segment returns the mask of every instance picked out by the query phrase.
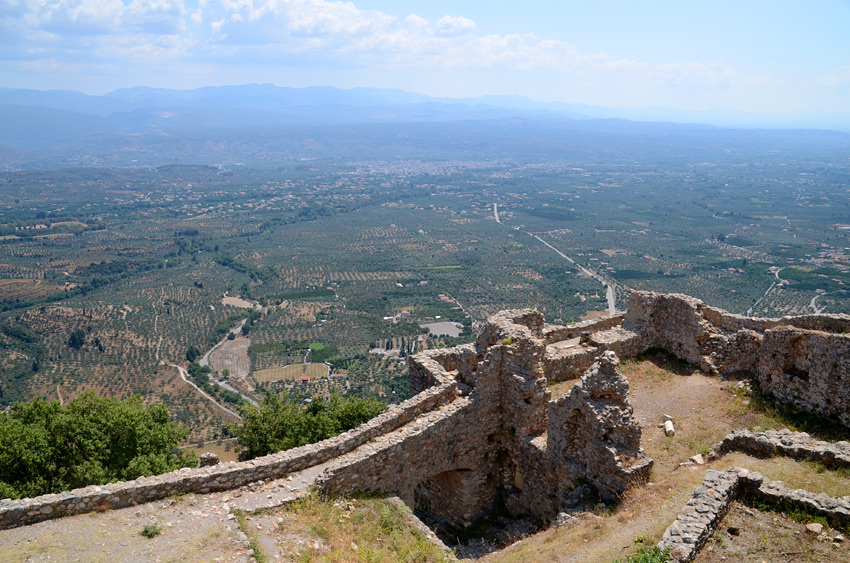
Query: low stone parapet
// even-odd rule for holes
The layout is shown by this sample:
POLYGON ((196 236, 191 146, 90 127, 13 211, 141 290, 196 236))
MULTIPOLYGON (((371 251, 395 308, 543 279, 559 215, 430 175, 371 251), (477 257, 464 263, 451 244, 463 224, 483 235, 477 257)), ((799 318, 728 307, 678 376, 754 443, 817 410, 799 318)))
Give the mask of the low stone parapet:
POLYGON ((739 499, 756 499, 781 507, 797 507, 825 518, 833 527, 842 528, 850 524, 850 496, 839 498, 797 489, 788 489, 781 481, 772 481, 758 473, 739 468, 735 468, 725 471, 707 471, 703 484, 698 488, 670 527, 666 530, 657 547, 669 549, 671 558, 680 563, 693 561, 702 547, 717 528, 722 519, 728 512, 733 502, 739 499))
POLYGON ((457 399, 457 384, 453 381, 445 381, 398 405, 390 406, 387 411, 356 428, 327 440, 243 462, 229 462, 201 468, 186 468, 160 475, 99 486, 91 486, 75 490, 25 499, 7 499, 0 501, 0 529, 10 528, 68 515, 125 507, 158 499, 175 494, 190 493, 202 494, 238 488, 255 481, 279 478, 340 456, 378 437, 409 423, 422 414, 457 399))
POLYGON ((746 470, 736 469, 725 471, 708 470, 703 483, 694 493, 671 526, 666 530, 658 547, 669 549, 672 558, 680 562, 690 562, 695 558, 698 552, 710 537, 722 519, 728 512, 731 505, 740 493, 740 476, 746 470))
POLYGON ((820 462, 830 469, 845 468, 850 468, 850 442, 838 442, 832 443, 813 439, 809 434, 802 432, 792 432, 786 429, 778 431, 756 432, 746 430, 734 431, 726 436, 721 442, 715 445, 713 449, 717 454, 722 455, 734 451, 738 451, 761 458, 768 458, 777 455, 820 462))
POLYGON ((747 472, 742 478, 742 493, 748 497, 779 506, 793 506, 801 508, 808 512, 825 518, 834 528, 843 529, 850 523, 850 496, 838 498, 821 493, 815 493, 799 489, 792 489, 785 487, 781 481, 772 481, 757 472, 747 472))

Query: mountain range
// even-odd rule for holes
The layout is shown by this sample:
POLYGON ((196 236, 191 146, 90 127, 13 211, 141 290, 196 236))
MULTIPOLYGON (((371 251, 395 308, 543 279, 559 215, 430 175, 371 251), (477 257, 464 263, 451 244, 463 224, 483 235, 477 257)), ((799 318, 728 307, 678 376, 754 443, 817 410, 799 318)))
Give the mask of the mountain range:
POLYGON ((68 90, 47 91, 0 88, 0 167, 8 169, 78 166, 128 166, 184 163, 245 162, 255 164, 300 158, 426 158, 532 156, 546 157, 574 152, 601 155, 613 152, 626 157, 632 150, 645 149, 666 154, 678 147, 687 150, 777 150, 805 147, 817 150, 844 150, 848 145, 850 122, 830 121, 836 126, 801 130, 776 128, 777 124, 830 122, 828 117, 787 116, 783 117, 722 112, 695 113, 652 108, 618 109, 562 103, 546 103, 516 96, 490 96, 462 99, 435 98, 399 90, 368 88, 342 89, 330 87, 286 88, 265 83, 180 90, 140 87, 119 89, 98 97, 68 90))

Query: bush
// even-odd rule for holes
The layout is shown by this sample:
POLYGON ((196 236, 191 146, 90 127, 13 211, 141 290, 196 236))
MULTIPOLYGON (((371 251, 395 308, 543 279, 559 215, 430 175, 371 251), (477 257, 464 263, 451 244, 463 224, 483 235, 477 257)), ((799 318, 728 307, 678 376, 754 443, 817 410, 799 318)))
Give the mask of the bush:
MULTIPOLYGON (((641 547, 638 551, 636 555, 628 556, 623 563, 666 563, 670 560, 669 549, 662 549, 658 547, 641 547)), ((621 563, 619 559, 613 563, 621 563)))
POLYGON ((38 398, 29 403, 17 403, 6 413, 0 413, 0 495, 13 498, 30 497, 86 486, 159 474, 179 468, 197 465, 197 457, 193 450, 177 450, 176 446, 189 435, 184 426, 169 421, 167 409, 161 405, 145 406, 140 397, 134 396, 124 400, 102 397, 88 390, 66 406, 38 398))
POLYGON ((151 523, 145 525, 139 534, 149 539, 151 539, 159 535, 162 530, 161 526, 155 523, 151 523))
POLYGON ((248 403, 242 407, 243 424, 231 428, 232 433, 238 438, 238 442, 244 449, 239 458, 249 459, 324 440, 356 427, 384 411, 387 406, 374 398, 364 399, 353 397, 344 397, 334 394, 329 401, 317 400, 305 407, 287 393, 278 394, 268 393, 259 409, 248 403))

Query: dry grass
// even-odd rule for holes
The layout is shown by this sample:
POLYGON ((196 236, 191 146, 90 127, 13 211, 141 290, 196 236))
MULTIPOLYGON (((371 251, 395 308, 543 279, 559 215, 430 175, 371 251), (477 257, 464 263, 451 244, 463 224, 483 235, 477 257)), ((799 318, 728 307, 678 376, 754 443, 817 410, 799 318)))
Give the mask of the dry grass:
POLYGON ((686 376, 675 374, 692 372, 685 366, 669 363, 661 357, 651 361, 623 361, 623 371, 630 382, 630 397, 636 417, 644 427, 642 442, 648 456, 655 460, 650 485, 627 491, 613 511, 599 511, 599 517, 567 528, 550 528, 479 561, 506 563, 522 563, 545 561, 572 562, 609 562, 634 554, 641 545, 654 545, 702 481, 707 468, 722 470, 737 466, 761 472, 771 479, 784 481, 787 486, 839 496, 850 490, 850 474, 828 471, 818 464, 779 458, 763 460, 736 453, 724 457, 708 465, 678 466, 696 453, 704 453, 733 429, 762 427, 782 428, 781 424, 767 414, 755 411, 748 398, 730 391, 733 383, 696 373, 686 376), (667 438, 659 427, 665 414, 672 415, 677 435, 667 438))
POLYGON ((699 563, 718 563, 722 561, 760 562, 765 561, 792 561, 797 562, 812 561, 850 561, 850 546, 846 543, 833 543, 825 538, 834 538, 838 533, 835 529, 825 528, 826 534, 824 539, 818 540, 815 534, 805 529, 805 524, 773 512, 763 512, 755 508, 749 508, 739 503, 735 503, 719 528, 695 560, 699 563))
POLYGON ((456 560, 436 546, 420 531, 412 525, 412 514, 404 505, 379 498, 363 496, 349 499, 323 500, 316 496, 309 496, 272 512, 256 517, 258 529, 267 529, 262 523, 277 522, 276 528, 257 538, 258 542, 268 552, 264 555, 270 559, 300 562, 353 562, 386 563, 407 562, 428 563, 456 560))
POLYGON ((308 376, 311 380, 326 377, 329 373, 328 365, 315 363, 300 364, 294 364, 281 368, 273 368, 265 369, 254 372, 253 376, 258 383, 265 383, 277 381, 294 380, 299 377, 308 376))

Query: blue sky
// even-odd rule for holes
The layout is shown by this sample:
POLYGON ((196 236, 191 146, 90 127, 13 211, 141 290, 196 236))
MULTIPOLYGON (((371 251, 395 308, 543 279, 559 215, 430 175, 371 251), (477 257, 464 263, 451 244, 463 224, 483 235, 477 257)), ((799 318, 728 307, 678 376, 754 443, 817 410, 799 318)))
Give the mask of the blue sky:
POLYGON ((311 0, 0 0, 0 86, 46 89, 74 89, 95 94, 135 85, 177 88, 267 82, 283 86, 331 85, 345 88, 365 86, 396 88, 438 96, 465 97, 492 94, 518 94, 540 100, 622 107, 655 106, 694 110, 729 109, 744 111, 850 113, 850 0, 780 1, 540 1, 355 0, 351 2, 311 0))

